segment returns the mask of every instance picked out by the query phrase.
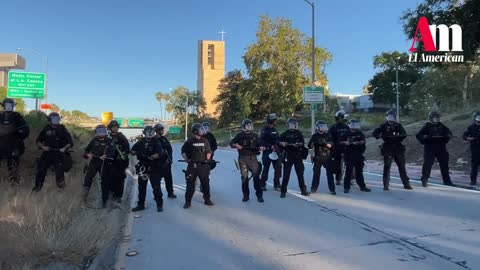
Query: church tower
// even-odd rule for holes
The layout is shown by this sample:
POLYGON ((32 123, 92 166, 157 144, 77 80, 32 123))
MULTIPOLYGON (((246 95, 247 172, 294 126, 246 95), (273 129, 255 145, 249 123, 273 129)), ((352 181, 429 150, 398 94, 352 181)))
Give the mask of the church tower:
POLYGON ((216 109, 216 105, 213 104, 213 100, 219 95, 218 87, 221 79, 225 77, 225 41, 212 41, 200 40, 198 43, 198 69, 197 88, 199 92, 203 97, 206 103, 205 113, 215 116, 217 115, 216 109))

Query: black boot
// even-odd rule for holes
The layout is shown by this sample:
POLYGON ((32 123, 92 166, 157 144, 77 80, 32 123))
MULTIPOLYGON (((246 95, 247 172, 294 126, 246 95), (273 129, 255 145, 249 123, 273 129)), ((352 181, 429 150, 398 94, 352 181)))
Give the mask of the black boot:
POLYGON ((331 196, 332 195, 336 195, 336 192, 334 191, 330 191, 331 196))
POLYGON ((245 196, 245 194, 242 199, 243 202, 245 202, 249 201, 249 196, 245 196))
POLYGON ((313 188, 312 186, 310 193, 316 193, 317 192, 317 188, 313 188))
POLYGON ((157 204, 157 212, 162 212, 163 210, 163 204, 157 204))
POLYGON ((446 182, 444 182, 444 185, 454 187, 456 186, 450 181, 446 182))
POLYGON ((406 184, 404 184, 404 189, 409 190, 413 190, 412 186, 408 183, 406 184))
POLYGON ((422 177, 421 180, 422 185, 423 187, 427 187, 428 185, 428 180, 427 179, 422 177))
POLYGON ((309 196, 311 194, 305 189, 307 188, 303 189, 301 192, 301 195, 305 196, 309 196))
POLYGON ((185 201, 185 203, 183 207, 185 209, 187 209, 191 207, 191 201, 185 201))
POLYGON ((134 208, 132 208, 132 212, 135 212, 145 210, 145 208, 144 204, 137 203, 137 206, 134 208))
POLYGON ((168 198, 173 198, 174 199, 178 197, 173 193, 169 193, 171 194, 168 194, 168 198))
POLYGON ((263 203, 264 201, 263 197, 257 197, 257 201, 260 203, 263 203))
POLYGON ((280 198, 285 198, 286 197, 286 193, 282 192, 281 193, 280 198))
POLYGON ((365 186, 363 187, 362 187, 359 189, 363 192, 371 192, 371 189, 370 189, 365 186))
POLYGON ((349 193, 349 189, 344 189, 344 193, 349 193))
POLYGON ((208 206, 213 206, 214 204, 210 199, 210 198, 206 199, 205 198, 204 204, 208 206))

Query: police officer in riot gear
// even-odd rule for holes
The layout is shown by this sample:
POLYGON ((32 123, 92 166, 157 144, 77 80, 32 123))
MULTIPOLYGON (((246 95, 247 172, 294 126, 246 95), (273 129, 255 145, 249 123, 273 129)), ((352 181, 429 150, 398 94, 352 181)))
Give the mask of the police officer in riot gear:
POLYGON ((110 189, 113 194, 113 200, 120 203, 123 195, 124 189, 124 184, 126 176, 125 170, 129 165, 129 160, 128 156, 130 149, 130 145, 127 138, 119 130, 120 127, 118 121, 114 120, 111 120, 108 125, 108 128, 110 132, 109 136, 111 139, 115 148, 115 152, 109 174, 110 189))
POLYGON ((280 190, 281 164, 281 158, 277 158, 276 160, 271 160, 270 155, 274 152, 281 157, 281 153, 279 153, 278 148, 276 144, 279 138, 279 134, 275 127, 276 114, 268 114, 266 118, 266 126, 261 130, 260 137, 261 144, 265 149, 262 155, 262 159, 263 169, 261 175, 261 184, 263 191, 266 191, 266 184, 268 180, 269 169, 271 164, 273 164, 274 172, 274 177, 273 181, 275 190, 280 190))
POLYGON ((19 184, 18 174, 17 173, 20 160, 20 156, 24 153, 25 147, 23 141, 29 136, 30 130, 23 117, 20 113, 14 111, 15 103, 13 99, 5 98, 2 102, 3 111, 0 114, 0 160, 5 159, 7 160, 7 164, 9 181, 13 184, 19 184))
MULTIPOLYGON (((211 127, 210 123, 206 122, 205 121, 202 125, 205 131, 205 134, 202 136, 208 140, 212 153, 211 158, 213 161, 214 154, 218 147, 216 139, 213 133, 211 133, 211 127)), ((212 170, 216 167, 216 163, 215 162, 211 162, 210 164, 211 166, 211 170, 212 170)))
POLYGON ((88 167, 85 174, 83 186, 84 190, 82 195, 84 203, 87 203, 88 194, 92 185, 94 177, 99 174, 101 180, 102 206, 105 208, 109 197, 110 189, 109 173, 115 153, 115 147, 111 138, 107 137, 107 128, 103 125, 98 125, 95 129, 95 136, 89 143, 85 149, 83 157, 89 160, 88 167))
POLYGON ((311 193, 315 193, 319 187, 321 171, 322 166, 325 168, 327 177, 329 190, 332 195, 336 195, 335 188, 334 178, 333 173, 333 168, 334 162, 332 153, 333 151, 333 144, 332 140, 327 132, 328 128, 326 121, 318 120, 315 125, 316 129, 316 133, 312 136, 308 144, 308 149, 314 149, 314 154, 312 155, 313 171, 313 175, 311 189, 311 193))
POLYGON ((38 192, 42 189, 49 166, 54 166, 57 187, 61 190, 65 187, 64 170, 64 161, 65 155, 69 148, 73 147, 73 143, 71 135, 64 125, 60 124, 61 116, 57 113, 52 111, 48 116, 49 125, 43 128, 36 140, 38 146, 43 152, 38 160, 37 167, 37 171, 33 191, 38 192))
POLYGON ((251 172, 257 197, 257 201, 261 203, 264 202, 263 195, 263 191, 261 187, 260 176, 259 178, 260 172, 259 163, 256 156, 265 149, 261 145, 260 140, 257 134, 253 132, 253 122, 249 119, 242 120, 241 126, 243 131, 235 136, 231 141, 230 146, 237 149, 239 154, 238 161, 240 167, 242 186, 243 197, 242 201, 245 202, 249 200, 249 179, 248 177, 249 171, 251 172))
POLYGON ((159 142, 164 150, 166 155, 167 155, 167 159, 165 163, 161 164, 162 168, 161 172, 163 179, 164 177, 165 185, 168 194, 168 198, 178 198, 174 193, 173 183, 173 179, 171 169, 173 161, 173 152, 172 147, 169 141, 165 136, 165 127, 162 123, 157 123, 154 127, 156 134, 156 138, 159 142))
POLYGON ((449 128, 440 122, 440 114, 437 112, 429 112, 429 120, 416 135, 417 140, 424 146, 424 161, 422 169, 422 175, 421 180, 423 187, 427 186, 431 171, 435 158, 438 160, 444 184, 451 186, 453 185, 449 174, 449 154, 447 150, 446 145, 453 136, 449 128))
POLYGON ((401 143, 407 136, 406 132, 402 125, 396 121, 396 113, 391 110, 386 112, 386 122, 382 124, 374 130, 372 136, 378 139, 382 138, 384 142, 381 147, 381 153, 384 157, 384 163, 383 178, 384 190, 389 190, 390 174, 392 160, 394 160, 397 165, 404 188, 408 190, 412 189, 406 170, 405 163, 405 146, 401 143))
POLYGON ((364 162, 364 158, 363 154, 366 148, 365 143, 365 138, 364 134, 360 130, 360 122, 354 119, 351 119, 349 125, 350 130, 344 133, 340 137, 340 143, 345 146, 344 156, 346 165, 346 168, 344 182, 344 193, 349 193, 350 188, 351 184, 351 177, 353 169, 355 169, 357 182, 359 186, 361 191, 366 192, 372 191, 368 188, 367 188, 365 183, 363 174, 364 162))
POLYGON ((192 125, 191 130, 194 136, 187 140, 182 147, 181 152, 184 159, 188 164, 186 172, 187 184, 185 196, 185 203, 183 208, 186 209, 191 207, 191 201, 195 192, 195 184, 197 177, 198 177, 202 186, 202 191, 205 205, 210 206, 214 205, 210 198, 210 188, 209 181, 211 154, 212 152, 208 140, 202 137, 206 133, 203 127, 199 122, 192 125))
POLYGON ((463 141, 470 142, 471 158, 472 158, 471 163, 471 169, 470 176, 471 180, 470 185, 476 185, 477 183, 478 168, 480 165, 480 111, 478 111, 473 114, 474 123, 468 127, 466 131, 463 134, 463 141))
POLYGON ((333 169, 335 176, 337 185, 341 185, 343 163, 342 156, 344 146, 340 144, 340 136, 345 132, 349 130, 349 126, 346 123, 345 114, 343 110, 336 111, 335 118, 336 123, 330 127, 328 133, 332 140, 334 144, 333 151, 333 156, 334 162, 333 169))
POLYGON ((168 157, 167 151, 162 146, 160 142, 155 138, 156 134, 154 128, 151 126, 145 126, 142 133, 145 136, 133 145, 130 154, 136 156, 138 161, 135 167, 138 177, 138 197, 137 206, 132 209, 133 212, 141 211, 145 209, 145 205, 146 193, 148 181, 150 182, 157 208, 157 212, 163 212, 163 195, 161 189, 161 182, 163 166, 167 161, 168 157))
MULTIPOLYGON (((281 193, 280 197, 285 198, 289 181, 291 170, 294 165, 295 169, 301 194, 305 196, 309 196, 304 180, 304 170, 303 157, 302 153, 304 150, 304 138, 302 134, 298 129, 298 122, 296 118, 290 117, 287 121, 287 131, 281 134, 277 144, 285 151, 285 157, 283 175, 282 183, 281 188, 281 193)), ((308 148, 307 150, 307 156, 308 154, 308 148)))

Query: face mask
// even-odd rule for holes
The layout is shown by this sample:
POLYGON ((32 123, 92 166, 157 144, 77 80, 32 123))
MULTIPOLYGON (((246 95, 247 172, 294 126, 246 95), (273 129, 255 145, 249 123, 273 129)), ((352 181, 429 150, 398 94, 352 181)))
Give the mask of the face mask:
POLYGON ((61 118, 58 116, 52 116, 50 122, 51 120, 51 124, 56 125, 58 125, 60 122, 61 118))
POLYGON ((148 138, 153 138, 155 135, 155 131, 153 130, 147 130, 145 133, 145 137, 148 138))
POLYGON ((480 115, 479 115, 475 117, 475 121, 480 122, 480 115))
POLYGON ((440 122, 440 119, 438 117, 434 117, 433 119, 432 117, 432 123, 436 123, 435 124, 440 122))
POLYGON ((10 112, 13 111, 14 107, 14 104, 10 103, 5 103, 4 107, 4 111, 10 112))
POLYGON ((360 123, 350 123, 349 127, 352 129, 360 129, 360 123))

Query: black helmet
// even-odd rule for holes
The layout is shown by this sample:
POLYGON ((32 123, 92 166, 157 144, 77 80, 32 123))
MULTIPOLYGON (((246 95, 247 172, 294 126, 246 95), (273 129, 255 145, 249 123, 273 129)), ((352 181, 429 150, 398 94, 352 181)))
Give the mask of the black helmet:
POLYGON ((202 125, 204 129, 205 132, 207 133, 211 131, 211 127, 209 122, 203 122, 202 125))
POLYGON ((204 134, 204 130, 203 126, 199 123, 194 123, 191 127, 191 132, 195 135, 200 135, 200 136, 204 134))
POLYGON ((106 136, 107 134, 107 127, 103 125, 97 125, 95 128, 95 135, 98 137, 106 136))
POLYGON ((108 129, 111 129, 113 127, 120 127, 120 126, 117 120, 111 120, 108 125, 108 129))
POLYGON ((298 120, 294 117, 290 117, 290 119, 289 117, 287 121, 286 125, 287 123, 287 128, 289 129, 293 129, 297 130, 298 128, 298 120))
POLYGON ((15 105, 15 101, 13 99, 9 98, 5 98, 2 102, 2 107, 7 111, 13 111, 15 105), (8 104, 9 104, 9 106, 5 106, 8 104))
POLYGON ((436 123, 440 122, 440 118, 441 116, 438 112, 434 111, 433 111, 429 113, 428 117, 430 121, 431 122, 436 124, 436 123))
POLYGON ((328 130, 328 126, 326 122, 322 120, 318 120, 317 122, 316 120, 315 126, 317 131, 326 131, 328 130))
POLYGON ((277 118, 275 113, 270 113, 272 114, 268 114, 266 117, 266 120, 267 124, 274 124, 277 118))
POLYGON ((344 110, 340 110, 336 112, 335 115, 335 120, 345 119, 343 118, 345 118, 345 114, 344 110))
POLYGON ((159 123, 157 123, 157 125, 156 123, 154 127, 153 127, 155 132, 157 132, 161 131, 165 129, 165 126, 163 124, 159 123))
POLYGON ((250 132, 254 130, 254 126, 252 120, 248 119, 244 119, 241 124, 241 126, 244 132, 245 131, 250 132))
POLYGON ((480 122, 480 111, 478 111, 473 114, 474 121, 480 122))
POLYGON ((386 112, 385 115, 385 119, 388 121, 396 121, 397 118, 396 115, 395 111, 391 110, 390 110, 386 112))
POLYGON ((59 114, 60 113, 55 112, 51 112, 47 117, 48 121, 52 124, 54 125, 58 125, 60 122, 61 118, 59 114))
POLYGON ((150 139, 154 137, 155 135, 155 131, 153 127, 150 125, 146 125, 148 126, 145 126, 142 132, 145 137, 145 138, 150 139))
POLYGON ((349 127, 352 129, 360 129, 360 121, 355 119, 351 119, 349 122, 349 127))

